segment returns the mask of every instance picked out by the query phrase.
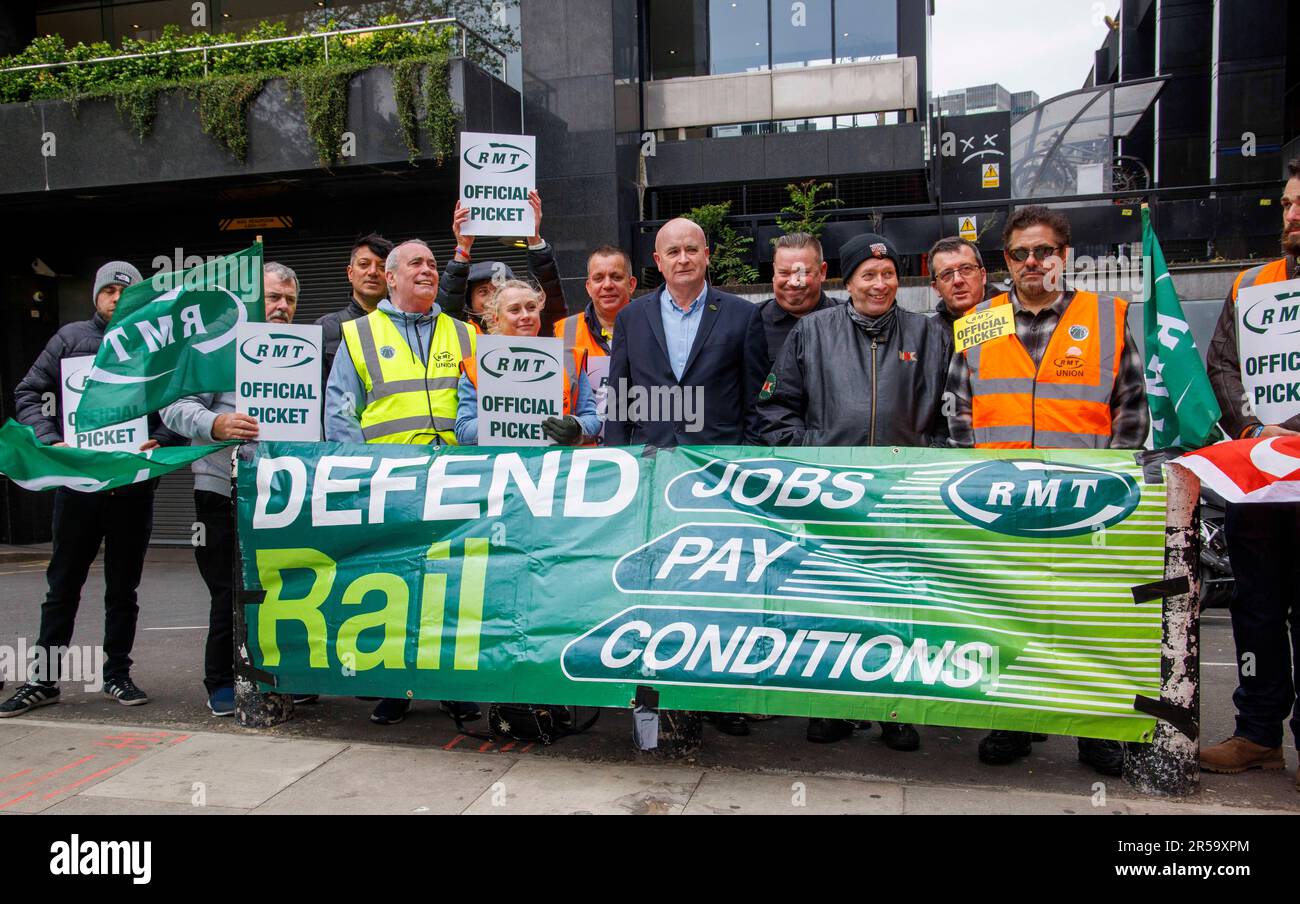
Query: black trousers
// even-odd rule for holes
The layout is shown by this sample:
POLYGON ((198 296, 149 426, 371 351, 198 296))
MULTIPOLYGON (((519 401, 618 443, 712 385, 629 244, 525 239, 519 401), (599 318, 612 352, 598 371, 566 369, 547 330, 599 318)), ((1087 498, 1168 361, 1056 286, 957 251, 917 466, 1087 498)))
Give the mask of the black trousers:
POLYGON ((104 679, 128 676, 132 663, 130 655, 134 643, 138 614, 137 591, 152 530, 154 487, 149 485, 102 493, 80 493, 65 489, 56 489, 52 524, 53 550, 47 572, 48 591, 42 607, 37 647, 42 650, 30 679, 51 684, 59 679, 57 648, 70 646, 82 590, 89 570, 103 543, 105 584, 104 679))
POLYGON ((1292 733, 1300 749, 1300 699, 1296 698, 1300 682, 1300 558, 1296 551, 1300 540, 1300 502, 1227 505, 1225 531, 1236 588, 1230 611, 1237 656, 1239 686, 1232 698, 1237 711, 1236 734, 1265 747, 1280 747, 1283 740, 1283 725, 1289 714, 1292 733))
POLYGON ((209 632, 206 643, 204 684, 209 694, 234 685, 233 608, 233 575, 236 534, 232 498, 214 492, 195 490, 196 515, 204 530, 204 542, 195 548, 196 562, 210 594, 209 632))

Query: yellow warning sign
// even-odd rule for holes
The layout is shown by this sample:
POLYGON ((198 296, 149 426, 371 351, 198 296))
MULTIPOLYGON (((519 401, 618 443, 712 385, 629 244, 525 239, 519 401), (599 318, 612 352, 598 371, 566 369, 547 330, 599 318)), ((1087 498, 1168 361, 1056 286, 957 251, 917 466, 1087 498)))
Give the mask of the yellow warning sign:
POLYGON ((221 231, 265 230, 270 229, 293 229, 293 218, 286 216, 267 216, 261 217, 226 218, 219 221, 219 227, 221 231))
POLYGON ((976 311, 957 320, 954 324, 955 351, 962 352, 979 344, 1014 333, 1015 329, 1013 307, 1009 304, 1001 304, 984 311, 976 311))
POLYGON ((959 236, 963 239, 974 242, 978 239, 977 220, 977 216, 963 216, 959 218, 959 236))
POLYGON ((984 167, 982 175, 982 187, 985 189, 995 189, 1000 187, 1000 164, 996 163, 987 163, 984 167))

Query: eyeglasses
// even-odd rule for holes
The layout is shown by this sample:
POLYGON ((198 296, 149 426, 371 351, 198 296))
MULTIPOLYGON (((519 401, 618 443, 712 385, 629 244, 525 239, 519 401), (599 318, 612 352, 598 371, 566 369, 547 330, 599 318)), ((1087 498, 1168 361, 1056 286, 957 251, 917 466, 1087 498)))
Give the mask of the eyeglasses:
POLYGON ((1018 262, 1025 262, 1032 255, 1040 262, 1044 262, 1048 257, 1058 256, 1061 250, 1060 246, 1043 245, 1030 248, 1021 248, 1011 249, 1008 253, 1012 259, 1018 262))
POLYGON ((951 283, 957 274, 968 279, 981 269, 978 265, 964 264, 957 267, 945 270, 935 276, 935 280, 940 283, 945 284, 951 283))

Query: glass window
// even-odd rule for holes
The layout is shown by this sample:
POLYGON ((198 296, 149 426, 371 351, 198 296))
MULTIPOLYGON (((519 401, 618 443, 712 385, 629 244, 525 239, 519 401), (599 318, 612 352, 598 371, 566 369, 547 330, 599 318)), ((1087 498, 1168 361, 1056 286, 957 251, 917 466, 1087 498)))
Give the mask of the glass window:
POLYGON ((895 0, 835 0, 835 54, 837 62, 856 62, 888 57, 896 57, 898 52, 897 23, 897 8, 895 0))
POLYGON ((210 31, 212 22, 199 26, 192 25, 195 15, 191 0, 150 0, 150 2, 126 3, 108 7, 104 12, 109 24, 109 39, 115 45, 128 38, 144 41, 152 41, 160 38, 165 26, 174 25, 184 34, 210 31))
MULTIPOLYGON (((221 20, 216 29, 230 35, 241 35, 252 29, 261 21, 283 21, 289 34, 322 29, 329 14, 315 0, 221 0, 221 20)), ((335 12, 333 16, 341 18, 343 14, 335 12)))
POLYGON ((648 34, 650 53, 650 74, 651 80, 708 75, 707 0, 655 0, 648 8, 648 34))
POLYGON ((827 64, 832 63, 832 0, 771 0, 772 60, 773 68, 827 64))
POLYGON ((105 39, 102 16, 99 7, 59 12, 41 13, 36 16, 36 32, 37 36, 56 35, 63 37, 67 47, 72 47, 79 43, 89 45, 105 39))
POLYGON ((769 69, 768 23, 768 0, 709 0, 709 16, 708 25, 710 52, 710 74, 720 74, 760 71, 769 69))

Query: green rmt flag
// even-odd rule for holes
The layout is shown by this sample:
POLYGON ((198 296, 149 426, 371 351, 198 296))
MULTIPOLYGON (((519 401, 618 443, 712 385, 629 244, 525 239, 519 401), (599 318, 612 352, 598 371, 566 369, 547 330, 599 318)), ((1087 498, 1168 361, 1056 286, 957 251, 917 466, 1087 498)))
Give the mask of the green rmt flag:
POLYGON ((1149 208, 1143 204, 1144 305, 1147 397, 1152 419, 1153 443, 1156 449, 1178 448, 1199 449, 1217 440, 1220 435, 1217 425, 1221 413, 1193 336, 1185 317, 1157 237, 1151 225, 1149 208))
POLYGON ((0 473, 28 491, 41 491, 63 488, 89 493, 106 491, 155 478, 187 466, 218 449, 234 443, 221 443, 199 446, 160 447, 146 453, 110 452, 44 445, 36 438, 32 428, 10 419, 0 429, 0 473))
POLYGON ((213 260, 186 271, 165 271, 124 290, 96 357, 77 413, 78 429, 90 432, 159 410, 179 398, 202 392, 223 392, 235 389, 235 337, 239 323, 264 321, 262 244, 258 242, 246 250, 213 260))

